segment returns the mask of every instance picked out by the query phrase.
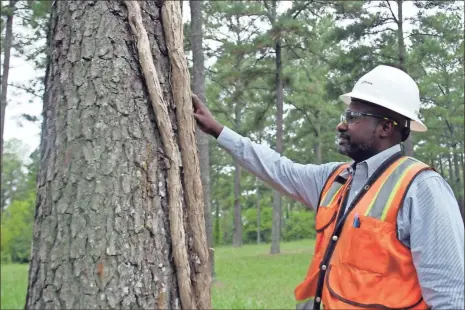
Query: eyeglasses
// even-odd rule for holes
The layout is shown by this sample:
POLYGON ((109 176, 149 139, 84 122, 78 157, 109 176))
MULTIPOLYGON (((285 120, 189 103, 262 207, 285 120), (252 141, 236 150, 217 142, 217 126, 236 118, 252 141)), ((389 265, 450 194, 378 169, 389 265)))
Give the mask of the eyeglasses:
POLYGON ((350 111, 345 111, 342 115, 341 113, 340 121, 344 124, 352 124, 356 122, 361 118, 364 116, 368 116, 386 120, 390 121, 396 126, 399 124, 395 121, 386 117, 381 116, 369 113, 350 111))

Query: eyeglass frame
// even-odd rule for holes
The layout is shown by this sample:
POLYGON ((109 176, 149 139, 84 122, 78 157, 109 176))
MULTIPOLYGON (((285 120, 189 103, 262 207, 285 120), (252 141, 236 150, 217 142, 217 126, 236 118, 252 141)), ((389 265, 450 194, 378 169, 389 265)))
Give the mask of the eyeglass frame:
POLYGON ((370 113, 346 110, 346 111, 341 114, 340 118, 340 122, 344 124, 354 124, 353 122, 349 122, 347 119, 346 115, 349 113, 353 116, 354 114, 358 114, 358 117, 363 116, 367 116, 374 117, 379 119, 383 119, 389 121, 390 121, 395 125, 393 126, 397 126, 399 124, 397 122, 389 118, 382 116, 370 113))

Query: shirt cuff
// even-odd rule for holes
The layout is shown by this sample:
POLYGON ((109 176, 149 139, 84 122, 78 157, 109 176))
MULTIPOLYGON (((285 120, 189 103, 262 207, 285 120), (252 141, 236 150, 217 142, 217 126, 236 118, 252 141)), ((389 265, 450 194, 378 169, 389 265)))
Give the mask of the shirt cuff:
POLYGON ((232 151, 240 141, 242 138, 242 136, 234 131, 225 126, 224 125, 223 129, 217 139, 217 143, 223 148, 232 151))

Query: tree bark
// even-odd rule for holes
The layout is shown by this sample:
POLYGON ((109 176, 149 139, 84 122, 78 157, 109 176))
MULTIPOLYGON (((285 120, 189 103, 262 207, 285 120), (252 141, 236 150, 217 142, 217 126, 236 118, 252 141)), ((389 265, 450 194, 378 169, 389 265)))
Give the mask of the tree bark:
POLYGON ((183 309, 211 308, 210 283, 201 187, 187 68, 182 49, 182 25, 179 2, 162 2, 76 1, 56 1, 52 8, 49 47, 51 55, 45 79, 44 116, 40 149, 41 157, 37 188, 37 199, 26 308, 87 308, 142 308, 183 309))
MULTIPOLYGON (((203 2, 198 0, 190 0, 191 20, 191 42, 193 57, 193 92, 204 102, 206 102, 205 91, 205 72, 204 65, 203 42, 203 18, 202 14, 203 2)), ((214 277, 214 252, 213 231, 211 211, 210 186, 210 168, 208 135, 199 130, 197 132, 197 143, 199 151, 199 155, 201 178, 203 187, 205 220, 208 248, 209 246, 211 276, 214 277)))
POLYGON ((3 163, 2 164, 3 152, 3 143, 4 131, 5 117, 7 102, 7 94, 9 74, 10 62, 10 58, 12 45, 13 33, 13 19, 15 12, 15 8, 17 0, 10 0, 8 6, 7 4, 8 12, 5 28, 5 38, 3 43, 2 41, 3 49, 3 62, 1 80, 1 109, 0 118, 1 122, 0 151, 0 180, 2 179, 3 163))
MULTIPOLYGON (((276 64, 276 93, 277 115, 277 119, 276 124, 277 128, 276 137, 276 151, 281 154, 283 150, 283 94, 282 71, 281 43, 281 39, 278 37, 275 42, 275 50, 276 56, 275 60, 276 64)), ((278 191, 274 191, 273 200, 272 234, 272 240, 270 252, 272 254, 280 253, 280 244, 282 217, 282 199, 281 195, 278 191)), ((273 10, 272 14, 273 20, 273 27, 275 27, 276 17, 276 9, 277 1, 273 0, 273 10)))

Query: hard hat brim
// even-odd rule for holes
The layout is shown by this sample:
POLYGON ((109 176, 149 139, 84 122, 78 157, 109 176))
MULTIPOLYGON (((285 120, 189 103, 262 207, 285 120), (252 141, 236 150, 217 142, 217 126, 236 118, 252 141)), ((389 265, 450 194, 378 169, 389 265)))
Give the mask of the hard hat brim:
POLYGON ((413 113, 406 110, 402 109, 402 107, 394 106, 388 102, 384 100, 367 95, 355 92, 350 92, 345 94, 344 94, 339 97, 345 104, 349 105, 352 98, 356 98, 362 100, 367 101, 393 111, 410 119, 411 121, 410 128, 411 126, 411 131, 420 132, 426 132, 427 128, 418 117, 418 116, 413 113))

